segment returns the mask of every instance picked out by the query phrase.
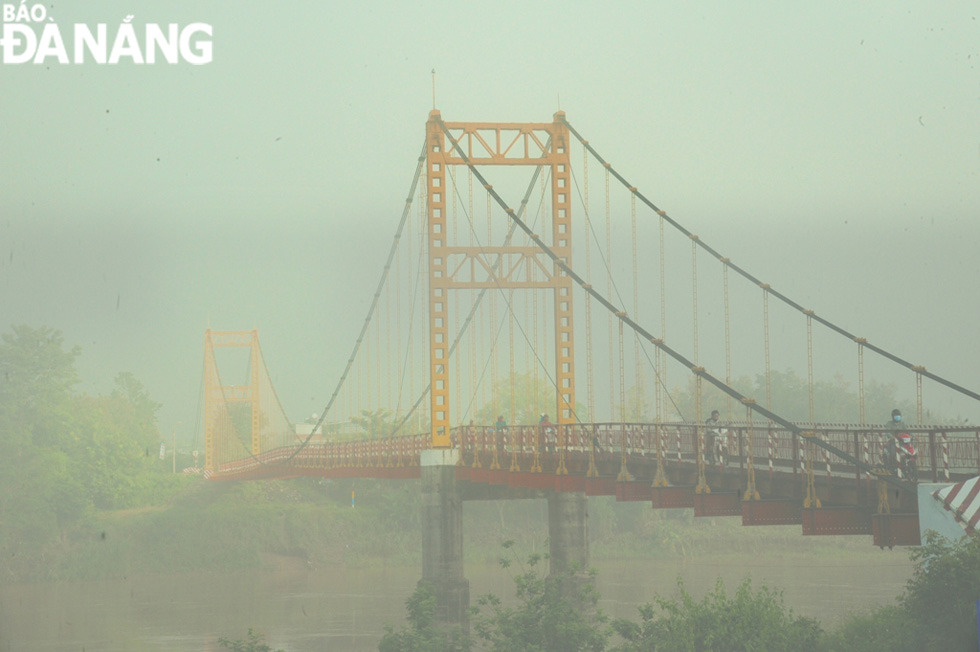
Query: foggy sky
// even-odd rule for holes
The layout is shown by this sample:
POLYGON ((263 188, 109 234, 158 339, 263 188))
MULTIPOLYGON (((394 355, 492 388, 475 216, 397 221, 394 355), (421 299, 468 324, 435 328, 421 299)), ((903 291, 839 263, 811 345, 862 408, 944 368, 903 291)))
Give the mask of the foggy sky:
POLYGON ((673 3, 329 3, 253 4, 222 2, 182 4, 92 2, 49 9, 58 24, 116 22, 129 12, 140 22, 213 24, 214 62, 207 65, 8 65, 0 68, 0 329, 22 323, 55 327, 84 349, 79 366, 87 391, 107 392, 117 372, 130 370, 162 404, 160 430, 189 440, 198 407, 205 327, 231 331, 258 328, 273 381, 291 419, 299 420, 325 405, 361 325, 404 203, 432 102, 431 69, 436 68, 436 103, 445 120, 548 121, 560 106, 571 123, 642 192, 718 250, 779 290, 869 340, 974 390, 980 387, 980 305, 977 288, 980 277, 980 9, 923 2, 886 4, 823 3, 806 8, 780 2, 718 3, 690 6, 673 3))

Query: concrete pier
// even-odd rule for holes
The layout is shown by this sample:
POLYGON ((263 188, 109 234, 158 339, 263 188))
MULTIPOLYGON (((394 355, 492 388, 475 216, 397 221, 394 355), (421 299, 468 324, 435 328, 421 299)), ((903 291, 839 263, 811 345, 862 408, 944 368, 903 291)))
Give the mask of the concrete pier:
POLYGON ((548 511, 550 550, 550 573, 554 575, 574 569, 578 572, 588 571, 588 521, 587 498, 584 492, 565 493, 561 492, 553 492, 548 495, 548 511))
POLYGON ((469 602, 469 583, 463 576, 463 546, 462 499, 455 482, 456 449, 430 449, 422 452, 421 466, 422 548, 423 561, 421 582, 426 583, 432 588, 436 602, 436 617, 441 623, 466 627, 469 602))

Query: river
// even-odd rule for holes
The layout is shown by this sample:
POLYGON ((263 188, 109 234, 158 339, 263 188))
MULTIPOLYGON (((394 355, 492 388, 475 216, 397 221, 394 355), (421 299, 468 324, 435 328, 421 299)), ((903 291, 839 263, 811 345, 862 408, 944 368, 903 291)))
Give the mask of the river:
MULTIPOLYGON (((264 634, 269 645, 292 652, 359 652, 377 649, 384 622, 404 623, 404 604, 420 575, 420 568, 350 568, 342 566, 309 569, 294 560, 280 559, 268 570, 254 572, 141 577, 107 581, 25 584, 0 586, 0 652, 42 651, 59 652, 192 652, 224 650, 217 638, 244 638, 249 628, 264 634)), ((828 555, 738 559, 702 558, 683 562, 651 559, 596 561, 601 607, 607 614, 639 620, 635 608, 659 595, 675 596, 677 580, 680 576, 687 590, 698 598, 713 588, 719 576, 731 592, 744 577, 783 591, 786 603, 798 614, 817 618, 829 630, 846 614, 892 602, 903 590, 912 568, 905 551, 885 552, 846 556, 844 561, 828 555)), ((466 574, 471 584, 471 602, 486 592, 512 597, 512 572, 490 564, 467 564, 466 574)))

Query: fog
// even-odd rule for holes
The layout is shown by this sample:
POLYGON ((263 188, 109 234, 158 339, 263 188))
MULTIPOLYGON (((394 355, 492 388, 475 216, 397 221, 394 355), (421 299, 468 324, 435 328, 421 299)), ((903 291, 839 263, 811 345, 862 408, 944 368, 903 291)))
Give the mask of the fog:
MULTIPOLYGON (((976 387, 978 258, 980 193, 980 30, 973 9, 917 3, 883 7, 833 3, 803 12, 775 3, 691 8, 665 5, 509 3, 490 10, 447 2, 395 7, 384 3, 276 6, 223 3, 166 7, 139 1, 126 10, 140 21, 212 24, 212 64, 10 64, 3 66, 0 243, 0 322, 53 326, 84 348, 79 367, 92 392, 104 390, 118 371, 132 371, 162 404, 161 430, 195 421, 204 329, 257 329, 286 410, 296 419, 323 408, 363 319, 407 191, 433 94, 445 120, 548 121, 559 105, 576 128, 639 189, 702 238, 773 287, 884 347, 968 386, 976 387)), ((83 6, 57 5, 49 13, 61 25, 122 20, 112 2, 89 2, 83 6)))
MULTIPOLYGON (((711 3, 466 2, 181 3, 93 1, 47 5, 45 25, 107 24, 111 35, 122 25, 203 23, 213 28, 211 61, 75 63, 49 56, 37 63, 0 63, 0 333, 20 324, 61 330, 67 346, 80 345, 80 391, 105 395, 119 372, 131 372, 160 406, 157 426, 164 439, 175 433, 179 448, 203 446, 199 425, 205 330, 258 330, 273 384, 289 418, 298 422, 325 407, 360 331, 409 191, 433 102, 445 121, 549 122, 558 110, 629 182, 703 241, 773 288, 858 336, 973 391, 980 391, 980 119, 980 10, 968 3, 822 3, 804 8, 785 2, 711 3)), ((670 233, 667 344, 691 357, 691 245, 670 233)), ((761 295, 733 278, 733 376, 761 373, 761 295)), ((699 280, 703 364, 723 377, 721 267, 702 255, 699 280)), ((773 367, 806 374, 804 318, 773 303, 773 367)), ((817 334, 816 376, 856 378, 855 346, 817 334)), ((613 266, 620 280, 630 277, 629 196, 614 185, 613 266)), ((942 415, 980 421, 980 405, 925 382, 925 405, 942 415)), ((640 206, 640 258, 653 271, 659 259, 656 216, 640 206)), ((659 277, 646 271, 638 318, 659 333, 659 277)), ((871 379, 896 383, 900 399, 914 398, 914 376, 867 357, 871 379)), ((289 595, 307 596, 334 580, 332 571, 310 586, 303 567, 286 572, 289 595)), ((204 616, 195 636, 243 635, 250 622, 233 621, 221 632, 204 616)), ((591 210, 596 220, 602 210, 602 167, 591 161, 591 210)), ((596 348, 598 393, 610 392, 603 334, 596 348)), ((577 329, 578 395, 584 401, 585 339, 577 329)), ((343 504, 353 487, 310 488, 343 504)), ((517 207, 526 182, 512 182, 504 199, 517 207)), ((899 587, 909 566, 893 562, 890 588, 899 587)), ((342 569, 351 551, 338 539, 334 562, 342 569)), ((364 648, 372 648, 382 623, 371 623, 364 648)), ((111 591, 134 594, 128 579, 112 584, 111 591)), ((165 645, 170 624, 153 622, 165 645)), ((21 46, 11 40, 0 45, 4 57, 21 46)), ((672 384, 684 384, 679 367, 670 371, 672 384)), ((623 304, 631 305, 631 286, 622 285, 623 304)), ((648 595, 622 599, 629 608, 648 595)), ((490 169, 490 184, 506 173, 490 169)))

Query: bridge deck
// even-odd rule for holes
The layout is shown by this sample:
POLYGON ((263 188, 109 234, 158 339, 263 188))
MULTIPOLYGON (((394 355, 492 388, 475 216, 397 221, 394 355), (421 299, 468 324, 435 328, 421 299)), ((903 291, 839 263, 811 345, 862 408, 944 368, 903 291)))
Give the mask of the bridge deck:
MULTIPOLYGON (((918 544, 917 504, 912 483, 904 490, 887 487, 887 508, 880 503, 878 481, 869 467, 880 461, 889 434, 875 427, 813 425, 815 436, 863 464, 850 463, 786 430, 775 427, 728 426, 718 434, 714 460, 706 460, 701 476, 697 451, 707 449, 705 428, 686 424, 587 424, 572 426, 515 426, 499 432, 490 427, 463 427, 452 430, 452 441, 460 453, 456 476, 466 489, 464 498, 481 499, 534 496, 545 490, 614 496, 621 501, 649 501, 654 508, 693 508, 696 516, 741 516, 744 525, 800 524, 804 534, 873 534, 880 545, 918 544), (652 486, 660 469, 669 486, 652 486), (807 486, 812 472, 813 496, 806 508, 807 486), (754 471, 754 492, 750 491, 749 469, 754 471)), ((210 477, 218 481, 311 476, 334 478, 355 477, 407 479, 420 477, 420 455, 428 440, 427 434, 389 438, 297 443, 220 465, 210 477)), ((980 473, 980 429, 924 428, 913 431, 919 450, 919 480, 958 481, 980 473)))

